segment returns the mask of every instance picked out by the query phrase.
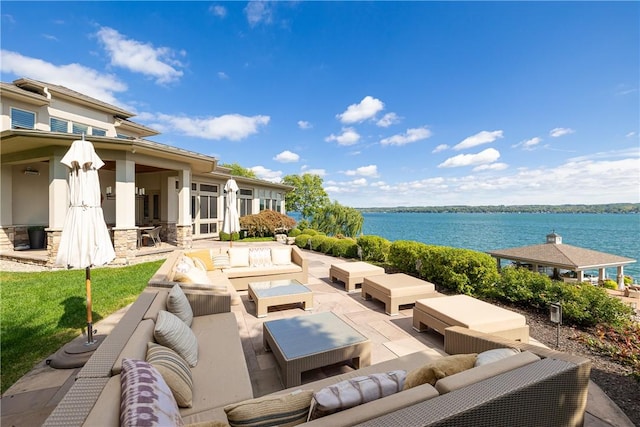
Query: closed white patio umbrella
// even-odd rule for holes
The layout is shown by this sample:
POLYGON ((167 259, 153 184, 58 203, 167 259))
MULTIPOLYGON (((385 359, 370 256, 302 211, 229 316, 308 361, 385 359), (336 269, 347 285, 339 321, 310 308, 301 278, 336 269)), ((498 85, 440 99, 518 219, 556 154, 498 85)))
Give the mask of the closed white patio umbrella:
POLYGON ((87 336, 87 345, 94 345, 93 334, 90 267, 107 264, 115 258, 115 253, 104 218, 101 203, 101 195, 98 171, 105 164, 96 153, 92 143, 85 140, 83 135, 82 140, 74 141, 70 148, 60 162, 69 167, 69 206, 65 219, 56 261, 56 265, 72 268, 86 268, 87 336))
POLYGON ((233 234, 240 231, 239 215, 237 209, 237 193, 239 188, 236 182, 232 177, 226 183, 224 187, 224 191, 226 194, 226 200, 224 214, 223 229, 222 231, 230 235, 230 246, 232 246, 233 234))

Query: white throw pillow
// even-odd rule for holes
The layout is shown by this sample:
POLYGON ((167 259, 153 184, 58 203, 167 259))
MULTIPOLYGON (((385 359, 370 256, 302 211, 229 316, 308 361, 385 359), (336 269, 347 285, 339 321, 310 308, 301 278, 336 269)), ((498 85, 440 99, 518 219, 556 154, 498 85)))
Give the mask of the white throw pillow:
POLYGON ((229 257, 230 267, 249 267, 249 247, 244 247, 242 248, 229 248, 228 251, 229 257))
POLYGON ((286 247, 272 248, 271 251, 271 260, 273 265, 292 265, 291 258, 291 247, 285 246, 286 247))
POLYGON ((261 268, 268 267, 272 265, 271 260, 271 248, 249 248, 249 261, 250 267, 254 267, 261 268))
POLYGON ((514 348, 499 348, 486 351, 478 354, 475 364, 475 368, 476 367, 499 361, 500 360, 511 356, 519 353, 521 350, 514 348))
POLYGON ((193 267, 185 273, 177 271, 174 276, 174 281, 179 283, 192 284, 204 284, 202 285, 212 284, 206 272, 196 267, 193 267))

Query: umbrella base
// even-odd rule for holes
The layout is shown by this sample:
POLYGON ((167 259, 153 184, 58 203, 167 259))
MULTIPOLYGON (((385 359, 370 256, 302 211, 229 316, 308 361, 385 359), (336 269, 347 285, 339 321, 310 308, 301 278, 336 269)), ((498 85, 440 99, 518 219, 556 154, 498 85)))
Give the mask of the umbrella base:
POLYGON ((74 340, 64 346, 59 350, 49 359, 45 362, 51 367, 57 369, 70 369, 84 366, 93 353, 104 340, 107 335, 94 335, 93 338, 94 342, 88 345, 86 336, 74 340))

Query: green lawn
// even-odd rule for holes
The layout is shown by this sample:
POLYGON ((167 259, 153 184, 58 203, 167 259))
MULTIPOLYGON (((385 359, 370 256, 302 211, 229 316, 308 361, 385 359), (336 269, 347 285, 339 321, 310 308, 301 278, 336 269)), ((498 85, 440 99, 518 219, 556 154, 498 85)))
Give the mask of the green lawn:
MULTIPOLYGON (((32 273, 0 272, 1 371, 1 392, 4 393, 9 387, 41 361, 52 354, 65 344, 82 333, 86 326, 86 306, 85 269, 32 273)), ((94 324, 112 313, 134 301, 163 261, 157 261, 121 268, 95 268, 91 270, 93 313, 94 324)))

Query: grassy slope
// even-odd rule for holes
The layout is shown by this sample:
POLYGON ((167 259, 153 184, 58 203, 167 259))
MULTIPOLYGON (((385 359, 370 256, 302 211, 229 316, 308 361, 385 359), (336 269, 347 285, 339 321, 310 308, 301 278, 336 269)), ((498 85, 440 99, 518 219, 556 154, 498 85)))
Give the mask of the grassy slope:
MULTIPOLYGON (((67 270, 61 271, 34 273, 20 273, 0 272, 1 370, 1 389, 2 393, 43 359, 49 356, 86 329, 86 305, 85 270, 67 270)), ((164 261, 157 261, 121 268, 95 268, 91 270, 93 313, 93 324, 134 301, 146 285, 149 279, 164 261)))

